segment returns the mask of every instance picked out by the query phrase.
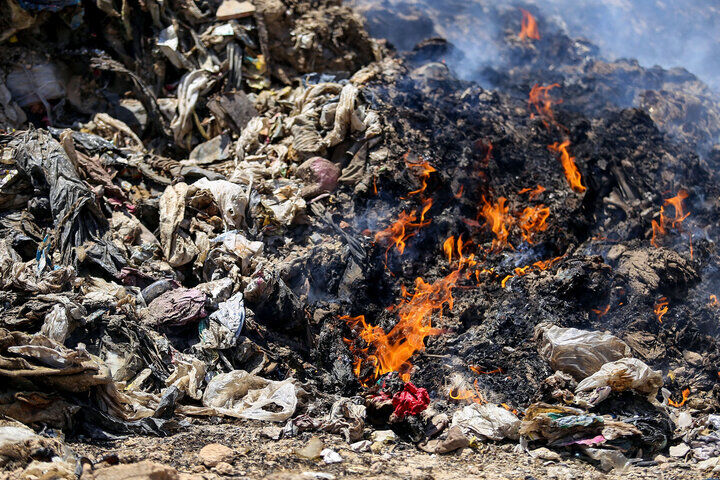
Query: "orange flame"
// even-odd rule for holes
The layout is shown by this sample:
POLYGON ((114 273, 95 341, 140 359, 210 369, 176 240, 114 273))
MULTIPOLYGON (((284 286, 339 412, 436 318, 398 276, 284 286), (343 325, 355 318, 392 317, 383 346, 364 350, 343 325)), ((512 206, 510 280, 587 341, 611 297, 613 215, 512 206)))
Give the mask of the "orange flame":
POLYGON ((424 349, 424 341, 426 337, 440 334, 442 330, 432 327, 432 318, 433 314, 441 314, 444 307, 453 308, 454 299, 451 292, 460 277, 460 270, 456 270, 447 276, 438 280, 431 284, 418 277, 415 283, 415 291, 411 298, 401 298, 400 303, 391 309, 398 313, 399 321, 388 334, 381 327, 368 324, 363 315, 355 317, 341 316, 353 330, 359 330, 358 335, 369 347, 372 351, 356 349, 352 352, 356 355, 354 370, 359 378, 364 362, 373 365, 373 371, 369 378, 360 379, 361 381, 373 379, 390 372, 398 372, 403 381, 409 381, 412 365, 409 360, 416 352, 424 349))
POLYGON ((560 159, 564 172, 565 176, 572 190, 578 193, 582 193, 586 191, 586 187, 582 183, 581 176, 574 161, 576 159, 570 155, 567 149, 570 144, 570 140, 566 140, 559 144, 556 142, 548 147, 552 151, 558 152, 562 155, 560 159))
MULTIPOLYGON (((651 244, 657 248, 659 247, 658 240, 661 236, 667 235, 668 231, 668 225, 680 229, 683 222, 691 213, 685 212, 683 202, 688 196, 688 192, 681 188, 676 196, 664 200, 664 204, 660 207, 659 220, 651 220, 652 230, 651 244), (665 206, 672 206, 674 210, 674 217, 671 221, 665 214, 665 206)), ((692 237, 690 237, 690 247, 692 256, 692 237)))
POLYGON ((508 245, 508 238, 509 234, 508 227, 512 223, 512 219, 509 215, 509 207, 505 205, 506 197, 500 197, 495 204, 488 203, 484 196, 482 198, 483 206, 480 212, 481 216, 485 218, 486 223, 494 234, 495 238, 492 242, 492 249, 496 251, 501 251, 504 247, 508 245))
POLYGON ((452 261, 452 256, 454 248, 454 236, 450 236, 443 244, 443 250, 448 258, 448 262, 451 263, 452 261))
POLYGON ((533 200, 538 196, 542 194, 546 189, 542 186, 538 184, 535 188, 524 188, 519 191, 518 194, 522 194, 529 193, 528 198, 529 200, 533 200))
POLYGON ((421 159, 421 161, 416 163, 410 162, 408 159, 408 154, 406 153, 404 157, 404 160, 408 168, 419 170, 418 174, 421 182, 421 186, 419 189, 409 192, 408 195, 413 195, 418 194, 424 192, 427 188, 427 182, 430 176, 430 174, 437 171, 434 167, 427 162, 421 159))
POLYGON ((682 407, 686 402, 688 399, 690 395, 690 390, 691 389, 687 388, 683 390, 682 395, 682 399, 679 403, 674 401, 670 398, 668 398, 668 404, 673 407, 678 408, 682 407))
POLYGON ((599 318, 605 315, 609 312, 611 306, 609 305, 611 304, 607 304, 603 309, 592 309, 592 310, 598 317, 599 318))
POLYGON ((710 301, 708 304, 709 307, 718 307, 719 304, 717 296, 714 294, 709 295, 710 301))
POLYGON ((417 214, 415 210, 410 213, 403 211, 399 214, 399 219, 383 230, 376 233, 374 239, 374 243, 389 243, 386 252, 386 257, 389 250, 394 246, 401 255, 403 255, 407 240, 417 234, 419 229, 430 224, 430 221, 424 222, 424 214, 428 210, 424 207, 420 222, 418 222, 417 214))
POLYGON ((550 214, 550 209, 542 205, 535 207, 526 207, 523 211, 519 219, 518 224, 521 230, 522 238, 529 244, 534 244, 533 238, 536 233, 544 231, 548 228, 546 221, 550 214))
POLYGON ((531 114, 531 118, 535 118, 536 113, 540 118, 547 129, 551 124, 558 126, 560 126, 555 119, 554 113, 552 109, 553 105, 562 103, 562 100, 558 99, 558 100, 552 98, 549 91, 560 86, 559 84, 555 83, 547 86, 540 86, 539 84, 535 84, 530 91, 528 103, 534 108, 536 112, 531 114))
POLYGON ((522 15, 521 30, 518 36, 521 41, 524 41, 528 39, 539 40, 540 36, 535 18, 527 11, 521 8, 522 15))
POLYGON ((654 307, 654 312, 659 322, 662 323, 662 318, 668 311, 669 307, 669 303, 666 297, 661 297, 656 303, 654 307))

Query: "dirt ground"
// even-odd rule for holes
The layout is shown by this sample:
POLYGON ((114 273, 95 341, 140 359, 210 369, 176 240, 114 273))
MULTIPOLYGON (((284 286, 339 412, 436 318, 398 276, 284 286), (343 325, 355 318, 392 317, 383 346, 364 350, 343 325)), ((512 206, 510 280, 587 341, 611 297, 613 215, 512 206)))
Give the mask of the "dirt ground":
POLYGON ((659 479, 668 480, 709 478, 688 464, 681 462, 669 462, 661 458, 657 465, 630 468, 624 472, 605 473, 584 461, 566 455, 556 462, 532 457, 526 453, 517 453, 515 444, 480 444, 475 448, 466 448, 449 455, 433 455, 425 453, 408 444, 385 445, 378 453, 367 452, 356 453, 337 435, 317 434, 325 446, 338 452, 344 458, 341 463, 327 465, 321 460, 305 460, 294 452, 306 445, 313 434, 307 433, 294 438, 275 440, 268 437, 277 426, 246 421, 216 425, 203 422, 194 425, 188 430, 167 438, 149 437, 137 437, 105 443, 69 443, 71 449, 93 461, 99 462, 104 458, 126 463, 148 460, 175 467, 184 480, 224 478, 291 480, 296 479, 389 479, 436 480, 469 479, 497 480, 570 479, 600 480, 659 479), (231 471, 205 468, 197 453, 203 446, 215 442, 231 447, 236 454, 231 471))

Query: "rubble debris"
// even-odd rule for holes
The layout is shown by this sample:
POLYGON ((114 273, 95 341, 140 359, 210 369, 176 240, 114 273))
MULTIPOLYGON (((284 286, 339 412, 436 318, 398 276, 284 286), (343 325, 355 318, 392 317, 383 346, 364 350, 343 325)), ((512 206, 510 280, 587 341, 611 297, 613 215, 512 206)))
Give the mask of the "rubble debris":
MULTIPOLYGON (((644 67, 635 60, 608 60, 599 48, 576 36, 538 5, 528 10, 481 0, 469 10, 445 2, 271 0, 162 3, 0 0, 0 275, 0 416, 0 463, 21 478, 184 478, 194 474, 250 477, 242 463, 260 440, 293 452, 281 464, 321 465, 333 473, 304 471, 303 477, 324 478, 409 451, 472 458, 474 450, 498 443, 557 469, 577 459, 616 473, 684 462, 701 471, 716 469, 719 451, 718 390, 717 226, 720 96, 687 70, 644 67), (95 458, 76 455, 66 447, 89 449, 145 442, 149 435, 172 438, 182 453, 197 446, 191 461, 104 452, 95 458), (251 429, 258 423, 257 439, 193 435, 207 427, 251 429), (387 40, 372 39, 365 28, 388 29, 387 40)), ((704 14, 720 18, 719 10, 708 7, 704 14)), ((399 468, 395 476, 419 476, 399 468)))

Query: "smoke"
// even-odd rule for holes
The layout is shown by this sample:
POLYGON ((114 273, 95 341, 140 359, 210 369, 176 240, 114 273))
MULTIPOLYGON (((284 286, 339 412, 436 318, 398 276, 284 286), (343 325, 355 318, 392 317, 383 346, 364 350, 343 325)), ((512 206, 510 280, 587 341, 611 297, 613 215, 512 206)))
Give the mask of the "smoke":
POLYGON ((529 2, 548 18, 552 18, 570 37, 584 37, 600 47, 602 55, 611 60, 619 58, 636 58, 641 65, 648 67, 656 65, 666 68, 683 67, 696 75, 716 90, 720 90, 718 75, 720 71, 720 58, 716 53, 720 47, 720 2, 714 0, 613 0, 602 2, 595 0, 542 0, 529 2))
POLYGON ((440 35, 454 44, 463 55, 448 61, 461 78, 476 80, 479 71, 485 66, 502 66, 504 60, 498 47, 504 35, 519 27, 520 17, 519 7, 526 8, 538 16, 541 35, 564 32, 571 38, 585 38, 600 48, 600 55, 609 60, 621 58, 635 58, 644 68, 658 65, 664 68, 683 67, 696 75, 715 90, 720 92, 720 57, 716 53, 720 48, 720 3, 716 0, 577 0, 527 0, 523 2, 505 2, 474 0, 351 0, 358 10, 365 13, 369 31, 374 36, 388 39, 399 51, 409 50, 421 39, 440 35))

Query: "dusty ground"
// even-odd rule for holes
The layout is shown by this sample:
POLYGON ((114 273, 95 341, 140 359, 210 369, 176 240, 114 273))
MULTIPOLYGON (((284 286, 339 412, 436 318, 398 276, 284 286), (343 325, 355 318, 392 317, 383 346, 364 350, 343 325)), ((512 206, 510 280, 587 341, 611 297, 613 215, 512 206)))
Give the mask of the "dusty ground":
POLYGON ((354 453, 338 435, 318 434, 325 446, 334 449, 344 458, 342 463, 330 465, 300 458, 295 454, 295 450, 303 447, 313 434, 307 433, 291 439, 271 440, 267 435, 275 426, 248 421, 238 421, 219 425, 205 423, 193 425, 189 430, 167 438, 137 437, 106 443, 69 443, 72 449, 94 461, 116 456, 121 464, 149 460, 175 467, 187 480, 191 478, 304 479, 321 478, 376 479, 411 479, 415 480, 448 479, 526 480, 539 479, 625 479, 696 479, 709 478, 688 464, 681 462, 661 462, 655 466, 633 467, 624 473, 615 472, 607 474, 585 462, 568 456, 558 461, 535 459, 529 455, 516 453, 512 444, 483 444, 447 455, 429 455, 407 444, 385 445, 379 453, 354 453), (224 444, 236 452, 232 470, 220 473, 203 465, 197 453, 205 445, 214 442, 224 444))

